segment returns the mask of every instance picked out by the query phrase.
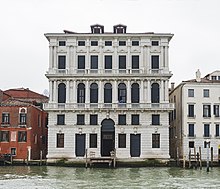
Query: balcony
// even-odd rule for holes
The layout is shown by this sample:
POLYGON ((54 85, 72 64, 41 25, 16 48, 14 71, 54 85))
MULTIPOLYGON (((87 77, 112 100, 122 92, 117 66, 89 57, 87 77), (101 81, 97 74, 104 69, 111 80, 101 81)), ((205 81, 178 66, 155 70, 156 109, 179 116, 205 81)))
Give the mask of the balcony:
POLYGON ((68 111, 75 110, 101 110, 99 109, 108 110, 117 110, 115 109, 122 110, 165 110, 170 111, 174 109, 174 104, 170 103, 47 103, 45 104, 44 105, 44 110, 48 111, 59 110, 64 110, 68 111))

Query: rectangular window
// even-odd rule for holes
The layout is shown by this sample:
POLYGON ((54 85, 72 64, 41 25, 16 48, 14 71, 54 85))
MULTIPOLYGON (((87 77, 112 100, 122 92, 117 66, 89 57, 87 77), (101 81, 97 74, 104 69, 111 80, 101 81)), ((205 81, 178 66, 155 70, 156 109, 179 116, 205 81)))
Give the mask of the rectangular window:
POLYGON ((132 69, 139 69, 139 55, 132 55, 132 69))
POLYGON ((160 148, 160 134, 152 134, 152 148, 160 148))
POLYGON ((59 46, 66 46, 66 41, 59 41, 59 46))
POLYGON ((78 41, 78 46, 85 46, 85 41, 78 41))
POLYGON ((211 80, 217 80, 217 76, 211 76, 211 80))
POLYGON ((204 141, 204 148, 210 148, 210 142, 204 141))
POLYGON ((151 42, 152 46, 159 46, 159 41, 153 41, 151 42))
POLYGON ((0 131, 0 141, 3 142, 9 142, 9 131, 0 131))
POLYGON ((188 89, 188 97, 194 97, 194 89, 188 89))
POLYGON ((59 55, 58 58, 58 69, 66 69, 66 56, 63 55, 59 55))
POLYGON ((91 46, 98 46, 98 41, 91 41, 91 46))
POLYGON ((215 136, 218 137, 220 136, 219 131, 219 124, 217 124, 215 125, 215 129, 216 133, 215 136))
POLYGON ((97 134, 90 134, 90 148, 97 148, 97 134))
POLYGON ((139 125, 139 115, 137 114, 132 114, 131 117, 131 125, 139 125))
POLYGON ((126 46, 126 41, 119 41, 119 46, 126 46))
POLYGON ((194 124, 189 124, 188 127, 188 136, 190 137, 194 137, 194 124))
POLYGON ((213 112, 214 112, 215 117, 219 117, 220 114, 219 111, 220 113, 219 109, 219 105, 215 105, 213 106, 214 110, 213 112))
POLYGON ((126 125, 126 115, 122 114, 124 115, 120 115, 119 113, 118 118, 118 125, 126 125))
POLYGON ((152 55, 151 58, 151 68, 154 69, 159 69, 159 55, 152 55))
POLYGON ((160 115, 158 114, 153 114, 152 117, 152 125, 160 125, 160 115))
POLYGON ((194 141, 189 141, 189 148, 194 148, 194 141))
POLYGON ((105 55, 105 69, 112 69, 112 55, 105 55))
POLYGON ((211 117, 211 105, 203 105, 203 117, 211 117))
POLYGON ((77 125, 85 125, 85 115, 83 114, 78 114, 77 117, 77 125))
POLYGON ((188 117, 195 117, 194 112, 194 105, 189 104, 188 107, 188 117))
POLYGON ((203 92, 203 97, 209 97, 209 89, 204 89, 203 92))
POLYGON ((204 137, 210 137, 210 125, 208 124, 204 124, 204 137))
POLYGON ((126 69, 126 56, 124 55, 119 55, 119 69, 126 69))
POLYGON ((132 46, 139 46, 139 41, 132 41, 132 46))
POLYGON ((98 69, 98 55, 91 55, 91 64, 90 68, 93 69, 98 69))
POLYGON ((112 41, 105 41, 105 46, 112 46, 112 41))
POLYGON ((27 142, 27 132, 25 131, 18 131, 18 142, 27 142))
POLYGON ((85 55, 79 55, 78 58, 78 69, 85 69, 85 55))
POLYGON ((57 148, 64 148, 64 134, 62 133, 57 133, 57 148))
POLYGON ((126 134, 118 134, 118 148, 126 148, 126 134))
POLYGON ((98 115, 90 115, 90 125, 98 125, 98 115))
POLYGON ((16 156, 16 148, 11 148, 11 154, 12 156, 16 156))
POLYGON ((61 114, 57 115, 57 125, 65 125, 65 115, 64 114, 61 114))
POLYGON ((2 113, 2 124, 9 124, 10 122, 10 114, 8 113, 2 113))
POLYGON ((26 117, 27 117, 26 113, 20 113, 20 125, 25 125, 26 123, 26 117))

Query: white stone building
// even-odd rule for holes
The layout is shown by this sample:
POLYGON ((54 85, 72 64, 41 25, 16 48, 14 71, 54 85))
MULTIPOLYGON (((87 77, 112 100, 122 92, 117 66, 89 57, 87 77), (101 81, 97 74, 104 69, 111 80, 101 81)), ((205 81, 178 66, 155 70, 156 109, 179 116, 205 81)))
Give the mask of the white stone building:
POLYGON ((50 33, 44 34, 49 42, 50 55, 49 60, 49 69, 46 75, 49 81, 49 88, 50 96, 49 103, 44 105, 44 109, 49 112, 48 137, 48 161, 62 158, 66 158, 70 160, 85 158, 86 149, 95 152, 95 157, 101 157, 110 156, 110 152, 115 149, 117 158, 131 160, 137 159, 154 158, 164 160, 169 160, 169 111, 174 110, 174 104, 169 103, 169 96, 168 91, 169 79, 172 75, 169 69, 168 52, 169 42, 174 35, 169 33, 126 33, 126 25, 117 25, 113 27, 113 32, 104 32, 104 26, 100 25, 91 25, 91 33, 77 33, 65 30, 64 33, 50 33))
MULTIPOLYGON (((189 154, 190 148, 193 155, 194 153, 194 148, 196 149, 196 153, 199 153, 199 146, 201 149, 201 156, 202 160, 207 160, 207 148, 208 146, 213 149, 213 161, 220 161, 220 134, 219 130, 220 122, 220 71, 216 71, 203 77, 202 79, 199 69, 196 73, 196 79, 181 82, 174 90, 174 85, 170 95, 170 102, 173 102, 175 105, 175 109, 170 116, 171 120, 170 125, 171 125, 170 132, 170 153, 171 157, 175 158, 179 157, 181 159, 185 158, 187 161, 189 158, 189 154), (210 146, 206 144, 210 141, 210 146)), ((211 151, 209 149, 209 154, 211 151)))

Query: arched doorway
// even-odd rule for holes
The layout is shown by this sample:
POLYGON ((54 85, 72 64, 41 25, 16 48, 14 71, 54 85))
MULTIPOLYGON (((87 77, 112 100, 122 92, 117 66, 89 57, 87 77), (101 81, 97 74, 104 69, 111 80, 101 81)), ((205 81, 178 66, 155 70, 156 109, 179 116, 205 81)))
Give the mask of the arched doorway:
POLYGON ((110 153, 113 149, 114 151, 115 145, 115 129, 114 125, 115 125, 114 121, 111 119, 105 119, 102 121, 101 134, 101 156, 110 156, 110 153))

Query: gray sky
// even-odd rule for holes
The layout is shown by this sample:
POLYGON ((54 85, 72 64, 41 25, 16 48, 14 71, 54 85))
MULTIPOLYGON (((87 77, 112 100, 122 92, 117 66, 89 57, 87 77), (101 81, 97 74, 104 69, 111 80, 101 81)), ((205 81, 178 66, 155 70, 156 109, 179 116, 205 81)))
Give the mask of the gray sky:
POLYGON ((48 89, 48 82, 45 74, 49 66, 49 53, 48 42, 44 36, 44 33, 50 33, 63 32, 64 29, 79 32, 90 32, 90 25, 98 23, 105 26, 105 31, 111 32, 116 24, 123 24, 127 25, 127 32, 146 32, 173 33, 174 36, 170 43, 170 65, 170 69, 173 75, 170 81, 178 84, 182 81, 194 78, 196 70, 200 69, 202 76, 220 69, 220 0, 6 0, 1 2, 0 13, 0 44, 0 89, 5 90, 11 88, 25 87, 43 94, 44 89, 48 89))

